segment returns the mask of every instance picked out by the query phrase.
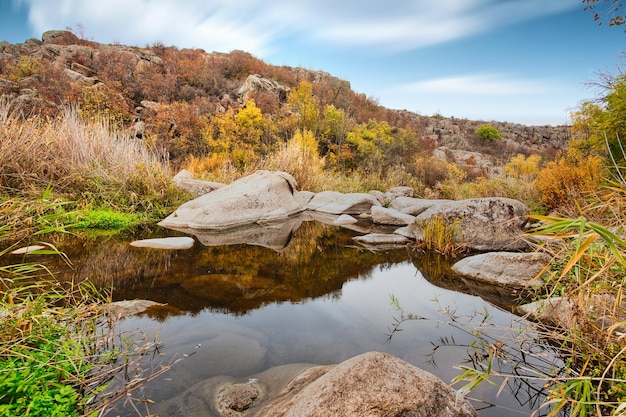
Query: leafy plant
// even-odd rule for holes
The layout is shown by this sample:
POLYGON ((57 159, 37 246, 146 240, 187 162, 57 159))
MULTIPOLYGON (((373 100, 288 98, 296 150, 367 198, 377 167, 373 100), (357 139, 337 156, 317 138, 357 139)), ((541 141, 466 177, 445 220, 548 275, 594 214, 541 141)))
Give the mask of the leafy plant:
POLYGON ((502 138, 502 134, 494 127, 489 124, 482 124, 474 133, 484 140, 493 141, 502 138))

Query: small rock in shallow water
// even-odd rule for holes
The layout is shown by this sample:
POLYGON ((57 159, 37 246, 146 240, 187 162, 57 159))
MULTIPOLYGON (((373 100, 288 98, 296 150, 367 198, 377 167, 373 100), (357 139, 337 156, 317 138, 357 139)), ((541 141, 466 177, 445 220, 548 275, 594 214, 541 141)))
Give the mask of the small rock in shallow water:
POLYGON ((140 240, 131 242, 130 246, 139 247, 151 248, 160 249, 168 249, 172 250, 181 249, 188 249, 193 247, 195 240, 190 237, 169 237, 167 238, 160 238, 140 240))

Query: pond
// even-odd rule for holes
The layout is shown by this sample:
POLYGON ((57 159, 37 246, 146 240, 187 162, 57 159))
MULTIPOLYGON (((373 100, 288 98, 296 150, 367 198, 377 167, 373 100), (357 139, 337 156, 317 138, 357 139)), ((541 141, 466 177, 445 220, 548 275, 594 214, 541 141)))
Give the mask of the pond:
MULTIPOLYGON (((509 300, 498 291, 483 292, 491 302, 472 294, 477 292, 471 283, 461 282, 447 275, 445 263, 441 258, 417 256, 406 248, 372 251, 355 244, 352 238, 360 232, 312 221, 304 222, 291 232, 286 246, 279 249, 250 244, 207 246, 197 241, 191 250, 167 251, 131 247, 128 240, 117 238, 90 240, 73 239, 58 244, 72 262, 72 267, 59 263, 54 272, 62 279, 82 280, 88 278, 101 287, 113 287, 113 300, 148 299, 165 304, 141 315, 123 319, 116 327, 126 334, 144 334, 148 342, 157 338, 160 344, 156 355, 143 357, 140 368, 119 376, 119 384, 124 378, 147 377, 162 365, 171 366, 168 371, 150 379, 114 407, 107 415, 133 416, 151 413, 167 416, 169 407, 184 400, 186 389, 220 375, 246 381, 269 369, 288 364, 333 364, 368 351, 388 352, 438 376, 448 383, 460 372, 459 365, 477 366, 488 362, 489 345, 501 347, 493 357, 494 370, 519 374, 522 378, 507 381, 503 390, 485 383, 468 395, 481 416, 529 416, 543 402, 542 382, 531 382, 535 371, 559 365, 548 344, 532 333, 532 326, 506 310, 509 300)), ((160 229, 147 231, 141 238, 181 234, 160 229)), ((498 386, 504 379, 494 377, 498 386)))

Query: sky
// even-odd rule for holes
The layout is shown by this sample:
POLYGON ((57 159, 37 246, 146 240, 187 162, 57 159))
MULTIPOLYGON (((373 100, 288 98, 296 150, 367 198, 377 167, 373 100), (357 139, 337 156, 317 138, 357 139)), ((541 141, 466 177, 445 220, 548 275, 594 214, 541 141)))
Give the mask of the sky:
POLYGON ((351 83, 352 89, 376 100, 383 106, 394 109, 404 109, 427 116, 435 115, 489 121, 505 121, 530 125, 560 125, 569 123, 569 115, 583 100, 595 98, 600 93, 590 86, 600 73, 616 73, 625 65, 626 34, 623 29, 598 25, 580 0, 231 0, 0 0, 0 39, 19 44, 30 38, 40 38, 46 30, 71 28, 88 39, 101 43, 117 43, 141 47, 156 43, 183 48, 201 48, 208 52, 227 52, 237 49, 248 52, 268 63, 325 71, 351 83))

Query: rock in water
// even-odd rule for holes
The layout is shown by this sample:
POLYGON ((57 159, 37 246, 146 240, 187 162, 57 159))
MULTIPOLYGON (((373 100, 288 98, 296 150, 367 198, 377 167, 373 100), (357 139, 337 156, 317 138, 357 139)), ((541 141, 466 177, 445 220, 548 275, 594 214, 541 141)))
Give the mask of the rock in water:
POLYGON ((481 198, 467 200, 451 201, 434 205, 417 216, 414 223, 408 226, 407 230, 410 235, 419 240, 423 237, 422 226, 437 217, 441 217, 447 225, 456 220, 456 237, 457 243, 463 244, 471 249, 481 251, 512 251, 526 249, 528 245, 524 238, 524 232, 523 228, 527 221, 529 210, 522 202, 507 198, 481 198))
POLYGON ((262 409, 257 417, 321 417, 336 416, 355 417, 359 416, 378 417, 461 417, 477 415, 470 403, 437 377, 389 354, 378 352, 370 352, 353 357, 335 366, 316 367, 308 369, 294 378, 283 391, 284 395, 262 409))
POLYGON ((543 280, 538 276, 544 269, 551 259, 549 255, 539 252, 522 253, 504 252, 490 252, 467 257, 459 261, 453 265, 452 270, 461 275, 468 278, 483 282, 514 287, 540 286, 544 285, 543 280))
POLYGON ((285 220, 290 216, 305 210, 297 196, 296 181, 290 174, 283 172, 258 171, 253 174, 242 178, 230 184, 183 204, 173 213, 159 223, 160 226, 180 230, 212 230, 227 229, 257 223, 285 220))

